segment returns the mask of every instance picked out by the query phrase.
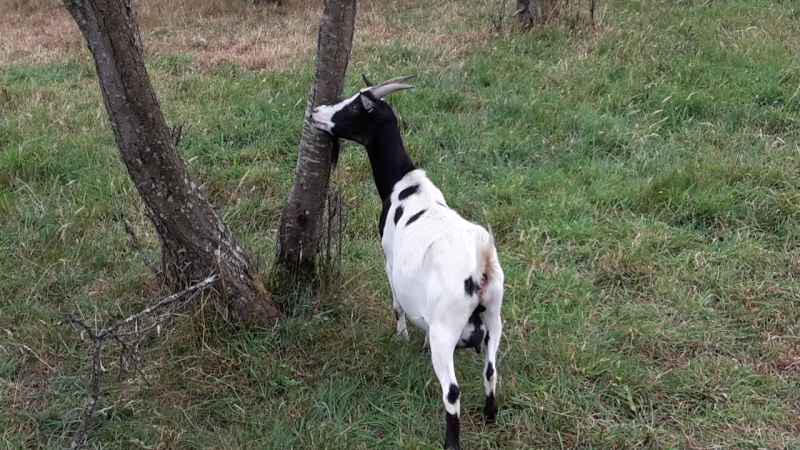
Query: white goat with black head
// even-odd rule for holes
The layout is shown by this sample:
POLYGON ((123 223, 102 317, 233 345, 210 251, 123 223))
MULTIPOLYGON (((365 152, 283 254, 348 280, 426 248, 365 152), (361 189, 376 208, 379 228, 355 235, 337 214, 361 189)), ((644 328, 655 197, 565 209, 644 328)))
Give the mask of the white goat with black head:
POLYGON ((407 341, 406 319, 426 331, 426 342, 430 347, 433 365, 441 386, 446 414, 446 433, 444 447, 448 449, 460 449, 460 392, 455 375, 453 359, 455 347, 470 347, 479 352, 482 342, 486 348, 483 376, 486 396, 484 415, 486 421, 493 421, 496 416, 495 392, 497 376, 496 356, 501 336, 501 310, 504 276, 491 235, 482 227, 464 219, 448 206, 440 190, 433 184, 424 171, 414 165, 404 148, 395 114, 384 98, 391 93, 413 87, 402 83, 412 77, 397 77, 374 86, 364 77, 368 87, 338 104, 315 107, 310 118, 315 127, 336 137, 352 140, 366 147, 378 193, 383 203, 379 226, 397 322, 398 339, 407 341))

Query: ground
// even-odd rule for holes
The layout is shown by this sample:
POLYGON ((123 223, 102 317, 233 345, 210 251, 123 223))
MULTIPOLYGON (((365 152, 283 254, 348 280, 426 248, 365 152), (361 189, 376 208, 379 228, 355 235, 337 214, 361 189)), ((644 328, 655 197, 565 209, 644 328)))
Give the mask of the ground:
MULTIPOLYGON (((800 355, 798 345, 800 250, 800 12, 795 2, 753 0, 664 2, 645 0, 600 1, 594 24, 589 23, 586 2, 563 2, 547 25, 525 32, 508 25, 495 29, 500 2, 468 1, 367 0, 361 3, 346 93, 361 87, 360 73, 377 80, 416 72, 416 89, 392 97, 410 154, 442 190, 453 209, 493 230, 506 276, 504 335, 498 362, 498 423, 482 424, 482 358, 469 351, 457 353, 465 448, 583 448, 768 449, 800 448, 800 355)), ((362 148, 348 144, 334 177, 347 209, 342 278, 327 295, 282 300, 289 317, 272 329, 243 330, 227 323, 212 297, 203 298, 141 344, 140 375, 121 375, 112 350, 102 361, 109 371, 88 443, 96 448, 439 448, 445 429, 440 392, 420 333, 412 329, 408 345, 394 342, 394 318, 376 229, 380 206, 362 148)), ((87 396, 90 361, 80 335, 54 322, 79 310, 97 327, 136 311, 166 295, 131 247, 123 220, 132 223, 148 256, 158 259, 158 244, 115 148, 89 56, 77 30, 57 1, 0 0, 0 283, 0 411, 0 448, 62 448, 78 427, 87 396)), ((280 210, 291 185, 322 3, 290 0, 280 7, 255 8, 243 0, 135 0, 151 76, 168 122, 186 124, 181 153, 265 274, 271 262, 280 210)))

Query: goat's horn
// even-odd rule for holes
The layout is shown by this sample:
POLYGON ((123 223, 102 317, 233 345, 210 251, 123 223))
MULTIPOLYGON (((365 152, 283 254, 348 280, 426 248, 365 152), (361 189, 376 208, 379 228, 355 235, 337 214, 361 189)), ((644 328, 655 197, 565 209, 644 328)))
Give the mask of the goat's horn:
POLYGON ((409 76, 402 76, 393 78, 382 82, 377 85, 376 87, 381 86, 383 86, 396 83, 403 83, 403 82, 416 77, 418 75, 411 75, 409 76))
POLYGON ((385 84, 381 83, 383 84, 370 88, 370 91, 376 99, 380 99, 384 98, 390 94, 397 91, 401 90, 414 88, 414 86, 405 84, 397 83, 385 84))
POLYGON ((365 74, 362 74, 362 78, 365 83, 367 87, 372 87, 373 85, 373 83, 369 80, 365 74))

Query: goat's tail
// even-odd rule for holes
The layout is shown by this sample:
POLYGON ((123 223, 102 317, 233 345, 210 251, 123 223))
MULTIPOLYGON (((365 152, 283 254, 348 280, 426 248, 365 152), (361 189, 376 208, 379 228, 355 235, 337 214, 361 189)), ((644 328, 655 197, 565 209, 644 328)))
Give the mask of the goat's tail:
POLYGON ((481 228, 476 237, 477 250, 476 255, 476 270, 474 276, 478 282, 479 290, 482 296, 491 287, 502 289, 504 279, 504 275, 499 263, 493 237, 490 233, 481 228))

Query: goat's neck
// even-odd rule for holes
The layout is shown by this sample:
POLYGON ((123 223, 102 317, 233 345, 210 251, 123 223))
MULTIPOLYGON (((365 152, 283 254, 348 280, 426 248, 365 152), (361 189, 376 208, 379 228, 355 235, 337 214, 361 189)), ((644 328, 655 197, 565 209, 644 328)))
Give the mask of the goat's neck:
POLYGON ((385 201, 391 194, 394 185, 399 181, 409 172, 416 169, 405 149, 396 123, 389 123, 380 130, 375 138, 366 147, 372 170, 375 183, 381 200, 385 201))

